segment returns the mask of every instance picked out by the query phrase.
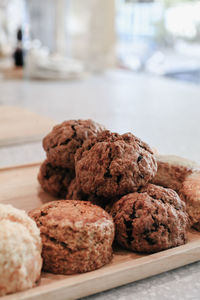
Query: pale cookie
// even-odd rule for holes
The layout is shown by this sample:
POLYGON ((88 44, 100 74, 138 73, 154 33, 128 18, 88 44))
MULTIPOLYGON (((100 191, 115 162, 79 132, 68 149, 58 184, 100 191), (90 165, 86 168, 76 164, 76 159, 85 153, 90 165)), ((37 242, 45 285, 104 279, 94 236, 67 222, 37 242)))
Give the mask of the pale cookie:
POLYGON ((183 182, 189 174, 191 174, 198 166, 196 163, 190 160, 180 157, 172 155, 157 155, 156 158, 158 167, 157 172, 155 176, 151 181, 153 183, 159 185, 176 190, 178 192, 181 187, 183 182))
POLYGON ((24 211, 16 209, 10 205, 6 205, 0 204, 0 276, 0 296, 24 290, 33 287, 40 277, 41 269, 42 265, 40 232, 35 223, 24 211))
POLYGON ((200 171, 198 172, 194 172, 185 179, 179 192, 180 193, 180 197, 185 201, 187 209, 188 214, 190 218, 192 227, 193 227, 199 231, 200 231, 200 171))

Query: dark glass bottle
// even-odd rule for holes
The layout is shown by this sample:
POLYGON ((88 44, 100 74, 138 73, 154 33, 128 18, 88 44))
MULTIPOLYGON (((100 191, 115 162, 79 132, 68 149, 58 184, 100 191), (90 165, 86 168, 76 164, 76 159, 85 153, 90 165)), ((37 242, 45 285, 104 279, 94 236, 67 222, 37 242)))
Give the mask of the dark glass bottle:
POLYGON ((13 55, 15 64, 15 66, 20 67, 22 67, 24 64, 24 54, 22 46, 22 41, 23 37, 22 30, 20 27, 17 32, 17 46, 13 55))

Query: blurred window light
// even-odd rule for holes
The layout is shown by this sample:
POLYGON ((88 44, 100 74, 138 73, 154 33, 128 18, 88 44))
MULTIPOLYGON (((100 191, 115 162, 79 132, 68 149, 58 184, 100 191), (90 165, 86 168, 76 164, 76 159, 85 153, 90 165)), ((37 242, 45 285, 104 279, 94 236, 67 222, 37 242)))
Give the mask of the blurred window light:
POLYGON ((163 4, 158 2, 140 2, 121 0, 116 0, 116 27, 118 35, 123 39, 130 38, 134 36, 155 36, 155 28, 154 23, 159 21, 162 18, 163 4))
POLYGON ((193 82, 200 83, 200 65, 199 61, 200 37, 200 0, 166 0, 158 1, 116 0, 116 11, 117 47, 117 53, 120 64, 121 65, 131 70, 147 72, 153 74, 170 77, 193 82))
POLYGON ((31 44, 36 49, 33 40, 40 40, 41 44, 48 48, 51 53, 57 53, 82 60, 92 69, 102 70, 105 60, 109 61, 105 65, 113 65, 109 62, 114 60, 113 48, 115 42, 114 23, 114 17, 117 37, 116 50, 119 65, 133 71, 147 72, 153 74, 197 82, 200 82, 200 0, 85 0, 0 0, 0 56, 4 57, 12 54, 16 43, 16 32, 19 26, 23 25, 24 48, 29 49, 31 44), (115 13, 114 10, 114 1, 115 1, 115 13))
POLYGON ((195 37, 197 33, 197 25, 200 24, 200 2, 195 2, 197 3, 186 3, 178 4, 174 7, 169 8, 166 12, 165 20, 166 24, 166 28, 169 32, 175 36, 184 37, 191 39, 195 38, 195 37))

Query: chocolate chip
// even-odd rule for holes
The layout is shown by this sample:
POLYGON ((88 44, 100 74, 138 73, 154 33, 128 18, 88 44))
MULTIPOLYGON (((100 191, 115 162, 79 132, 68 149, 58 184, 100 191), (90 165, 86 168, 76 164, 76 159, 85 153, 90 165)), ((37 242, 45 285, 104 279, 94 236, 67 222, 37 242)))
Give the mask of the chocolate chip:
POLYGON ((43 212, 42 210, 41 215, 42 216, 46 216, 47 214, 47 212, 43 212))
POLYGON ((62 247, 66 249, 67 248, 68 248, 66 243, 62 242, 60 243, 62 247))
POLYGON ((147 235, 144 239, 151 245, 157 244, 156 243, 153 239, 148 236, 147 235))
POLYGON ((70 139, 67 139, 63 142, 59 144, 61 145, 67 145, 70 141, 70 139))
POLYGON ((142 159, 144 157, 141 155, 139 155, 137 161, 138 164, 142 159))
POLYGON ((104 178, 112 178, 112 175, 111 175, 109 170, 108 169, 104 175, 104 178))
POLYGON ((133 230, 132 225, 132 221, 124 219, 124 223, 126 227, 127 240, 128 244, 132 244, 131 243, 134 239, 134 237, 132 235, 132 228, 133 230))
POLYGON ((122 175, 118 175, 117 178, 117 184, 119 184, 122 178, 122 175))

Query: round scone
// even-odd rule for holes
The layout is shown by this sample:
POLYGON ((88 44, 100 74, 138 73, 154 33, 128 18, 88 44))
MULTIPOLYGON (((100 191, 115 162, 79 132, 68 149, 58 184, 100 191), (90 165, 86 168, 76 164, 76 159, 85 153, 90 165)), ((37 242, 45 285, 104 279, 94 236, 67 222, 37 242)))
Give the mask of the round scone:
POLYGON ((68 168, 72 170, 74 169, 74 155, 76 151, 82 144, 86 139, 92 136, 96 136, 98 132, 104 130, 105 128, 99 124, 91 120, 70 120, 62 123, 53 127, 52 131, 43 139, 43 147, 46 152, 49 162, 54 166, 60 166, 64 168, 68 168))
POLYGON ((169 188, 176 190, 178 192, 181 187, 183 182, 189 174, 191 174, 195 169, 200 168, 196 163, 188 159, 187 159, 173 155, 157 155, 156 158, 158 167, 156 175, 153 178, 151 182, 154 184, 160 185, 169 188))
POLYGON ((42 264, 41 252, 42 248, 40 232, 35 223, 24 211, 15 208, 10 205, 6 205, 0 204, 0 296, 24 290, 33 287, 40 277, 42 264))
POLYGON ((54 196, 62 198, 66 198, 65 197, 68 191, 68 187, 71 181, 74 177, 75 176, 74 172, 66 168, 52 166, 52 164, 47 160, 46 160, 42 163, 38 176, 38 180, 40 184, 44 191, 54 196))
POLYGON ((186 231, 188 223, 188 217, 186 212, 184 203, 175 191, 158 186, 150 184, 138 191, 124 196, 112 206, 110 213, 113 217, 116 228, 116 241, 122 246, 133 251, 144 253, 151 253, 159 251, 184 244, 187 239, 186 231))
POLYGON ((86 141, 81 148, 77 150, 75 157, 75 165, 77 185, 85 194, 91 194, 110 198, 126 194, 137 190, 139 186, 144 186, 155 175, 157 168, 156 160, 150 147, 132 134, 128 133, 121 135, 108 131, 104 131, 97 136, 86 141))
POLYGON ((36 222, 41 232, 43 247, 42 253, 43 259, 43 269, 48 272, 59 274, 69 274, 80 273, 94 270, 110 262, 112 255, 112 245, 114 237, 114 225, 111 216, 105 212, 102 208, 91 204, 90 202, 70 200, 61 200, 48 203, 39 208, 32 211, 29 214, 36 222))
POLYGON ((179 192, 181 199, 185 201, 186 205, 187 212, 190 218, 191 224, 191 226, 200 231, 200 172, 196 171, 191 174, 185 179, 179 192))

